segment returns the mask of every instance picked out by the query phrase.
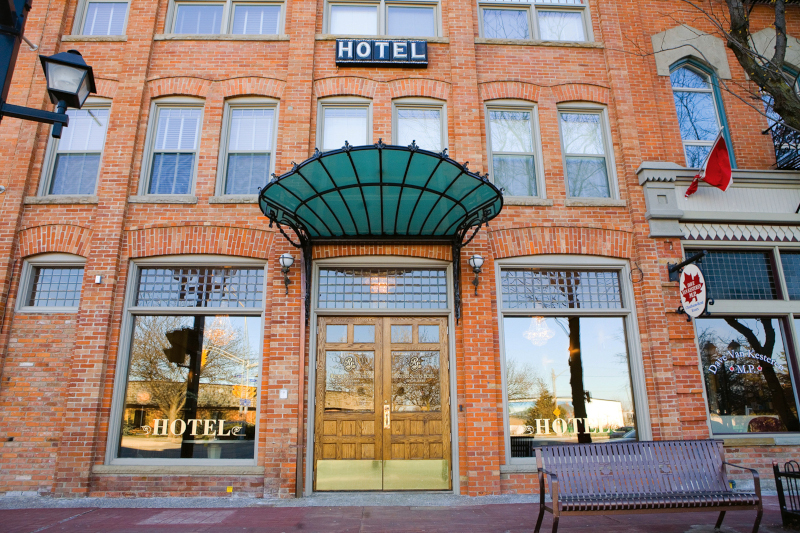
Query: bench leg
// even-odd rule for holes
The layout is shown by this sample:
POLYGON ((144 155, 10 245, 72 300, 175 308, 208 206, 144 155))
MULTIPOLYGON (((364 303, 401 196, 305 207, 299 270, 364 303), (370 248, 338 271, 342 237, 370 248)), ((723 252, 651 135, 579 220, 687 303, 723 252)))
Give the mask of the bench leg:
POLYGON ((545 511, 544 505, 540 503, 540 509, 535 529, 535 533, 539 533, 545 511))
POLYGON ((717 521, 715 525, 715 530, 719 530, 725 517, 726 511, 721 511, 717 521))
POLYGON ((559 517, 554 515, 553 521, 552 532, 552 533, 556 533, 557 531, 559 519, 559 517))
POLYGON ((754 525, 753 529, 753 533, 758 533, 759 526, 762 518, 763 513, 763 509, 759 509, 757 513, 757 516, 754 525))

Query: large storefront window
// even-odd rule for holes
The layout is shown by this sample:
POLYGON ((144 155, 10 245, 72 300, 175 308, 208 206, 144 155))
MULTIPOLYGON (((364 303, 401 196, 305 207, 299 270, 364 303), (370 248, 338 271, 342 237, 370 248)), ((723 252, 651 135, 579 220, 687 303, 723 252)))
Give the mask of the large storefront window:
MULTIPOLYGON (((711 318, 695 319, 695 330, 706 391, 710 428, 714 435, 795 432, 800 431, 796 390, 796 359, 794 355, 796 341, 793 337, 799 329, 800 305, 795 300, 797 281, 800 277, 800 264, 796 250, 767 247, 752 249, 711 249, 700 265, 707 285, 708 297, 715 299, 711 318)), ((687 248, 684 253, 688 258, 701 250, 687 248)))
POLYGON ((133 323, 127 379, 117 459, 190 459, 253 460, 255 456, 256 421, 258 412, 262 338, 263 268, 141 268, 139 272, 135 304, 131 309, 133 323))
POLYGON ((793 431, 800 431, 800 426, 786 354, 782 321, 774 318, 713 318, 709 319, 697 319, 696 326, 706 385, 712 431, 717 434, 793 431))
POLYGON ((511 459, 534 457, 534 448, 545 445, 602 442, 614 439, 618 442, 634 441, 638 439, 626 334, 626 317, 629 312, 624 306, 618 271, 548 270, 525 268, 508 268, 501 271, 505 368, 505 387, 511 459))

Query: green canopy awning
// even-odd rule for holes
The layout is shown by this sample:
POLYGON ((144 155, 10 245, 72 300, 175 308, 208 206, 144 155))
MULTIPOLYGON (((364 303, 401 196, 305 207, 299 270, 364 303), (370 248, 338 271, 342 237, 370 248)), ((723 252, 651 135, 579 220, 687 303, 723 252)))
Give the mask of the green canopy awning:
POLYGON ((468 229, 486 222, 498 215, 503 205, 502 193, 484 176, 472 172, 447 156, 446 152, 436 153, 420 149, 413 143, 409 147, 379 144, 353 147, 346 143, 344 148, 322 153, 318 151, 313 156, 272 181, 260 191, 259 201, 261 210, 271 221, 291 227, 299 236, 311 240, 359 238, 460 239, 468 229))

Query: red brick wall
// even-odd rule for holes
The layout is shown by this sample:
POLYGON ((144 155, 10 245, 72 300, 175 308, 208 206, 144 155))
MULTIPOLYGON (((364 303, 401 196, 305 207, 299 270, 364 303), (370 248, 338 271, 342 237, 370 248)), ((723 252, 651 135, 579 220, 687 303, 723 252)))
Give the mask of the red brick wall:
MULTIPOLYGON (((649 37, 683 22, 713 34, 714 27, 681 1, 589 0, 595 43, 587 46, 521 46, 478 44, 478 4, 468 0, 441 0, 444 42, 430 43, 428 69, 338 68, 333 61, 333 42, 314 39, 322 31, 323 0, 286 3, 286 40, 246 41, 154 41, 164 30, 168 2, 132 2, 125 42, 60 42, 71 30, 77 0, 35 3, 25 33, 41 37, 41 54, 77 48, 94 68, 99 95, 111 99, 111 115, 95 204, 27 205, 22 200, 37 193, 50 129, 43 125, 7 118, 0 125, 0 158, 6 191, 0 198, 0 301, 5 304, 0 327, 0 492, 33 490, 60 495, 218 494, 228 485, 239 491, 288 497, 294 493, 298 411, 300 376, 301 290, 299 260, 293 268, 287 297, 276 259, 283 252, 299 255, 266 221, 254 204, 210 204, 214 192, 225 99, 237 96, 265 96, 281 101, 275 158, 278 175, 314 153, 318 98, 358 95, 372 100, 373 141, 392 139, 392 99, 404 97, 431 97, 447 104, 449 154, 478 172, 487 171, 485 103, 499 99, 525 100, 537 104, 546 193, 553 206, 509 206, 461 252, 462 280, 472 278, 465 258, 476 252, 487 257, 477 297, 467 281, 462 288, 465 315, 455 331, 458 420, 460 488, 471 495, 534 490, 531 474, 499 474, 505 458, 494 259, 537 254, 585 254, 627 259, 644 277, 633 285, 648 401, 653 435, 659 439, 705 438, 709 432, 692 326, 677 314, 677 287, 666 278, 666 264, 682 256, 678 239, 649 239, 644 198, 635 171, 642 161, 684 162, 669 78, 656 75, 649 37), (174 254, 213 254, 264 259, 269 264, 264 325, 258 466, 264 466, 264 477, 91 475, 92 466, 104 464, 114 382, 123 322, 123 301, 131 259, 174 254), (204 109, 194 204, 146 204, 126 202, 138 189, 152 99, 174 95, 201 97, 204 109), (592 102, 607 110, 616 178, 623 206, 568 206, 557 113, 560 103, 592 102), (22 258, 44 252, 67 252, 87 257, 81 309, 70 316, 13 313, 22 258), (278 389, 289 389, 289 400, 278 400, 278 389), (35 367, 19 367, 22 361, 35 361, 35 367), (101 273, 103 284, 92 283, 101 273)), ((738 168, 766 169, 775 164, 771 141, 760 133, 767 121, 734 95, 722 92, 738 168)), ((449 245, 367 244, 316 246, 314 259, 359 255, 406 256, 452 260, 449 245)), ((50 109, 37 56, 22 47, 9 97, 10 103, 50 109)), ((759 467, 767 476, 769 460, 798 453, 796 446, 731 449, 731 457, 759 467)), ((730 50, 731 88, 750 86, 730 50)), ((758 6, 752 16, 754 32, 771 24, 767 6, 758 6)), ((800 9, 788 7, 791 35, 800 35, 800 9)))

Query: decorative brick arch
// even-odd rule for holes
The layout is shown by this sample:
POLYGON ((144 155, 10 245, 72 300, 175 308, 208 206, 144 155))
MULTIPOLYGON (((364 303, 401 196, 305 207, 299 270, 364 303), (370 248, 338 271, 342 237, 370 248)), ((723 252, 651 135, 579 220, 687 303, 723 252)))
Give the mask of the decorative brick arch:
POLYGON ((314 84, 314 93, 318 99, 331 96, 358 96, 373 99, 378 86, 377 82, 365 78, 353 77, 333 77, 317 80, 314 84))
POLYGON ((630 258, 633 254, 633 237, 631 233, 622 231, 591 228, 547 227, 529 227, 492 231, 489 235, 494 259, 510 257, 545 254, 572 254, 591 255, 621 258, 630 258))
POLYGON ((519 99, 534 102, 538 102, 540 87, 529 83, 509 81, 498 81, 496 82, 489 82, 480 84, 479 88, 481 100, 486 101, 496 99, 519 99))
POLYGON ((395 256, 412 257, 452 261, 452 250, 449 245, 399 244, 356 244, 342 245, 318 245, 313 247, 313 260, 337 257, 358 256, 395 256))
POLYGON ((604 87, 594 85, 582 84, 566 84, 551 87, 557 103, 572 101, 584 101, 601 103, 608 105, 610 100, 609 89, 604 87))
POLYGON ((205 98, 209 92, 212 82, 204 79, 187 77, 175 77, 171 78, 163 78, 149 81, 149 92, 150 98, 156 98, 164 96, 177 95, 195 96, 205 98))
POLYGON ((96 96, 111 99, 113 99, 115 96, 118 84, 117 80, 104 79, 100 78, 96 78, 95 83, 97 91, 96 92, 96 96))
POLYGON ((92 233, 90 229, 78 226, 68 225, 48 225, 26 228, 19 233, 19 250, 21 258, 43 253, 67 253, 84 257, 88 257, 92 233))
POLYGON ((244 228, 201 226, 182 226, 180 227, 159 227, 128 231, 125 236, 128 257, 133 258, 166 255, 193 254, 212 254, 248 257, 263 259, 268 258, 274 232, 244 228))
POLYGON ((252 77, 244 77, 225 80, 218 82, 220 92, 224 98, 249 95, 270 97, 278 99, 282 97, 286 82, 279 80, 270 78, 252 77))
POLYGON ((389 86, 391 98, 412 97, 427 97, 442 100, 447 100, 450 93, 450 84, 445 82, 430 79, 407 78, 389 81, 389 86))

